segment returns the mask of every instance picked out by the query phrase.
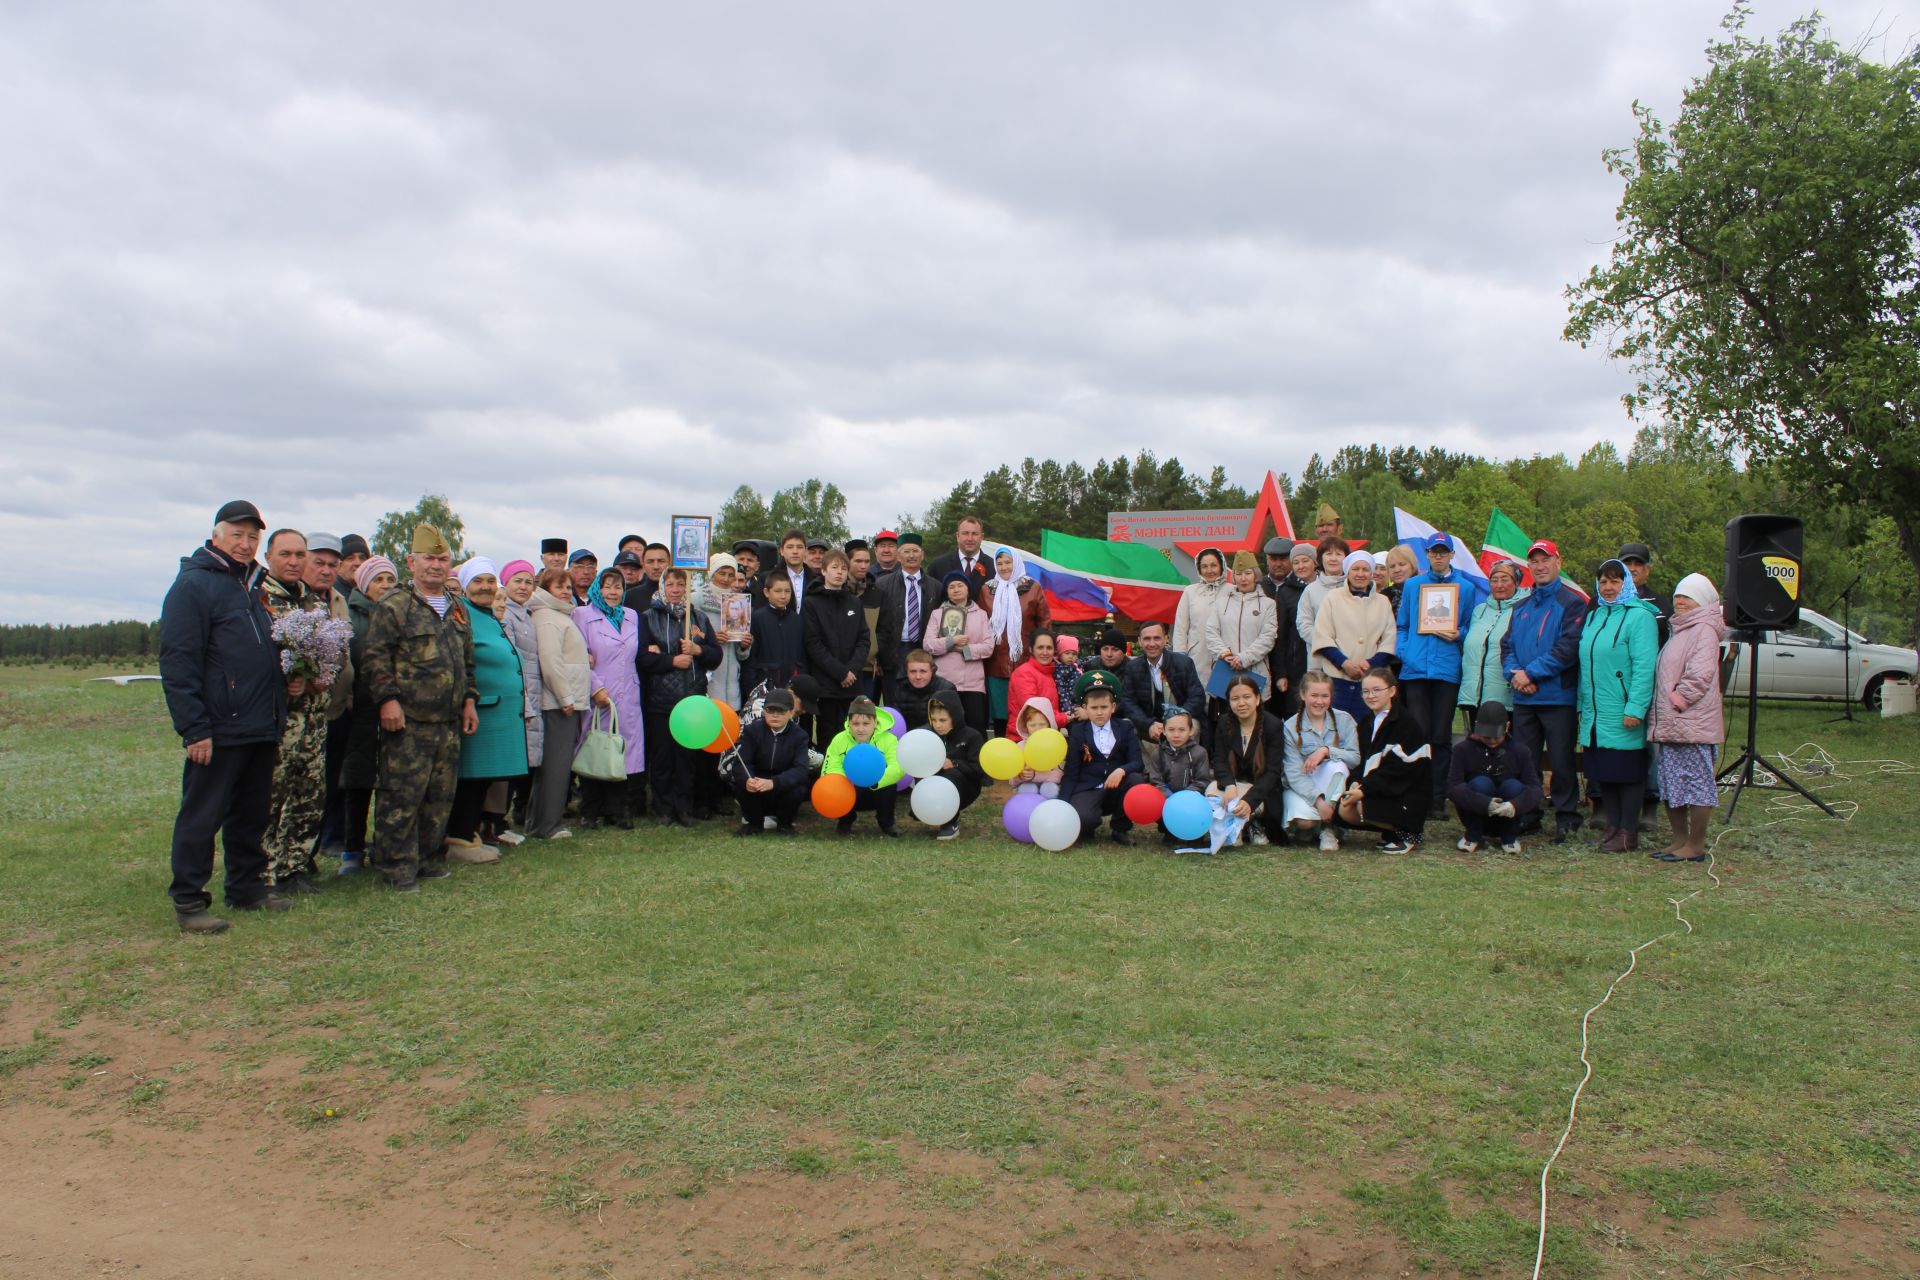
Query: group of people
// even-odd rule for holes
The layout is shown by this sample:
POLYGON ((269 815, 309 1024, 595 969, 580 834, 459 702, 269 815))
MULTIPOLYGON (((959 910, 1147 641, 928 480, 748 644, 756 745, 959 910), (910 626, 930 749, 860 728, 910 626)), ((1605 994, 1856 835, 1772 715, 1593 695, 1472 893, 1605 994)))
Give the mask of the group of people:
MULTIPOLYGON (((1676 815, 1672 858, 1696 855, 1713 801, 1713 748, 1719 742, 1717 596, 1698 574, 1681 582, 1665 647, 1666 609, 1646 589, 1646 548, 1602 565, 1593 604, 1558 580, 1559 553, 1547 541, 1490 574, 1491 590, 1452 570, 1445 535, 1426 548, 1430 568, 1381 565, 1333 531, 1316 543, 1269 543, 1265 575, 1250 553, 1203 552, 1173 622, 1144 621, 1130 641, 1110 619, 1089 641, 1053 629, 1045 595, 1009 548, 987 548, 979 519, 960 520, 951 550, 928 563, 920 534, 888 531, 836 547, 798 531, 736 542, 692 578, 663 543, 623 537, 610 562, 550 537, 534 559, 454 561, 445 537, 427 525, 415 529, 403 571, 359 536, 268 528, 251 502, 225 504, 205 545, 186 558, 163 608, 160 675, 187 761, 172 850, 172 898, 185 931, 220 932, 209 892, 216 832, 225 852, 225 900, 232 910, 277 910, 320 885, 316 854, 337 851, 342 874, 371 867, 399 892, 450 874, 448 864, 496 862, 501 847, 644 818, 683 828, 736 812, 735 835, 790 831, 816 777, 843 774, 862 746, 881 752, 880 781, 858 787, 841 831, 866 810, 895 835, 898 736, 924 726, 940 737, 962 810, 985 790, 979 754, 988 735, 1023 742, 1045 727, 1067 734, 1060 767, 1020 772, 1013 788, 1071 802, 1088 837, 1105 821, 1119 844, 1133 843, 1124 796, 1138 784, 1214 795, 1259 844, 1298 836, 1337 849, 1341 829, 1378 831, 1388 852, 1413 848, 1430 811, 1453 799, 1473 848, 1491 835, 1508 847, 1543 804, 1536 762, 1549 761, 1560 838, 1581 825, 1572 754, 1582 745, 1608 821, 1603 848, 1633 848, 1653 722, 1662 792, 1676 815), (677 741, 670 716, 690 694, 725 702, 745 726, 715 757, 677 741), (283 619, 329 618, 351 639, 326 671, 288 652, 283 619), (1456 588, 1454 626, 1436 629, 1416 618, 1424 582, 1456 588), (593 735, 617 752, 612 770, 578 777, 574 754, 593 735), (1454 707, 1468 712, 1467 739, 1453 749, 1454 707)), ((957 834, 956 813, 935 834, 957 834)))

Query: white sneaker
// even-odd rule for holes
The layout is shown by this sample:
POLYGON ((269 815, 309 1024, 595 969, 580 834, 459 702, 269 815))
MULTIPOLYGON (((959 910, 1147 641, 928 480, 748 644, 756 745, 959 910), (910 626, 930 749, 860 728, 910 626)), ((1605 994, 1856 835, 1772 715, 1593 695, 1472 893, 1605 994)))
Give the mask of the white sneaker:
POLYGON ((1478 842, 1471 841, 1464 836, 1456 842, 1456 849, 1464 853, 1472 853, 1477 852, 1479 846, 1478 842))
POLYGON ((1518 855, 1522 853, 1522 847, 1521 842, 1517 839, 1510 839, 1502 843, 1501 848, 1502 854, 1518 855))
POLYGON ((523 843, 524 838, 521 834, 508 830, 503 830, 496 836, 497 844, 509 847, 516 847, 523 843))
POLYGON ((776 819, 770 815, 763 818, 763 830, 772 830, 776 829, 777 825, 776 819))
POLYGON ((1257 826, 1253 828, 1251 835, 1251 843, 1255 846, 1265 846, 1269 845, 1269 838, 1264 829, 1257 826))
POLYGON ((1341 847, 1339 837, 1329 828, 1323 827, 1319 834, 1319 850, 1327 852, 1338 851, 1341 847))
POLYGON ((551 839, 568 839, 573 837, 573 833, 569 829, 561 828, 552 833, 548 838, 551 839))

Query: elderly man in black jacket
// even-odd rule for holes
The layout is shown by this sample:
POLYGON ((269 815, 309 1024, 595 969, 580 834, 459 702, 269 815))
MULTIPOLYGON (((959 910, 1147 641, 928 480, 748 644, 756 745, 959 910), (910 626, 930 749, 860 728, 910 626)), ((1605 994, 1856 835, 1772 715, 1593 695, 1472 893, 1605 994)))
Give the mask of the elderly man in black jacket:
MULTIPOLYGON (((1285 547, 1288 571, 1279 577, 1271 574, 1260 586, 1276 602, 1281 623, 1274 647, 1269 654, 1269 675, 1274 691, 1273 710, 1284 719, 1299 709, 1299 686, 1308 662, 1306 639, 1289 622, 1297 618, 1300 599, 1306 588, 1318 576, 1316 547, 1314 543, 1298 542, 1285 547)), ((1269 567, 1277 567, 1275 550, 1283 541, 1277 537, 1267 544, 1269 567)))
POLYGON ((222 834, 225 866, 225 900, 232 910, 286 909, 287 900, 271 893, 265 878, 267 859, 261 843, 267 823, 277 746, 287 720, 287 686, 271 631, 272 620, 258 594, 262 571, 253 561, 265 523, 250 502, 233 501, 219 509, 211 536, 202 548, 182 560, 179 573, 163 604, 160 668, 170 719, 186 751, 181 802, 173 833, 171 894, 182 931, 219 934, 229 926, 210 912, 214 833, 222 834))
POLYGON ((1191 657, 1169 648, 1166 624, 1152 620, 1141 623, 1136 637, 1142 652, 1126 661, 1120 673, 1120 712, 1133 725, 1145 751, 1154 751, 1164 735, 1164 716, 1177 709, 1188 711, 1198 724, 1204 723, 1207 696, 1191 657))

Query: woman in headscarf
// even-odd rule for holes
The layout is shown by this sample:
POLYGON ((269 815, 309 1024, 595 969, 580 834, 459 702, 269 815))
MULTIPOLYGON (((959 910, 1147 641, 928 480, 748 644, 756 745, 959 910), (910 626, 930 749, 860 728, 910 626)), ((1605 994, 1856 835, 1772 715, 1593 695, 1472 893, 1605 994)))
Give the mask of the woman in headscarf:
POLYGON ((1579 635, 1576 703, 1579 720, 1579 736, 1587 777, 1599 790, 1604 826, 1600 847, 1605 852, 1626 852, 1638 848, 1638 827, 1646 780, 1646 721, 1653 695, 1657 647, 1657 608, 1639 598, 1624 562, 1613 558, 1599 567, 1594 598, 1579 635))
POLYGON ((386 556, 374 555, 363 561, 355 575, 355 587, 348 601, 348 617, 353 630, 350 651, 355 679, 354 706, 368 709, 368 714, 354 716, 350 727, 347 751, 342 766, 340 785, 345 798, 346 820, 340 875, 356 872, 364 867, 369 821, 378 772, 379 724, 368 685, 363 651, 374 608, 398 583, 397 569, 386 556))
POLYGON ((1316 544, 1320 571, 1317 577, 1302 590, 1294 619, 1294 624, 1303 643, 1310 643, 1319 611, 1329 593, 1341 585, 1344 579, 1344 561, 1351 551, 1349 544, 1340 537, 1328 537, 1316 544))
MULTIPOLYGON (((1207 644, 1213 663, 1225 663, 1234 674, 1257 675, 1255 683, 1262 685, 1263 701, 1271 698, 1272 688, 1267 679, 1266 660, 1278 636, 1278 608, 1272 598, 1258 588, 1259 565, 1252 551, 1239 551, 1234 556, 1231 588, 1221 595, 1207 624, 1207 644)), ((1224 708, 1224 698, 1209 701, 1224 708)))
MULTIPOLYGON (((509 782, 509 798, 512 809, 524 829, 533 773, 541 767, 544 752, 543 693, 536 630, 529 603, 536 588, 536 573, 530 561, 522 559, 508 562, 500 571, 499 616, 503 629, 519 654, 525 689, 524 717, 529 773, 509 782)), ((521 842, 521 836, 504 827, 498 834, 501 842, 513 846, 521 842)))
POLYGON ((524 825, 527 837, 546 839, 572 836, 563 824, 570 786, 574 749, 581 736, 580 724, 592 696, 590 661, 584 637, 572 621, 571 584, 564 568, 543 569, 528 603, 536 630, 544 741, 552 744, 538 767, 524 825))
POLYGON ((1328 592, 1319 612, 1308 644, 1318 669, 1334 678, 1334 707, 1347 712, 1359 724, 1369 714, 1360 684, 1371 670, 1391 666, 1396 650, 1397 625, 1394 608, 1374 584, 1375 565, 1371 554, 1363 550, 1348 553, 1343 560, 1337 586, 1328 592))
POLYGON ((1003 546, 995 554, 996 577, 985 586, 989 596, 989 619, 994 648, 986 667, 989 716, 993 718, 992 726, 970 726, 984 733, 1003 734, 1007 727, 1011 675, 1023 662, 1036 633, 1051 626, 1051 614, 1044 590, 1030 577, 1011 549, 1003 546))
POLYGON ((986 662, 994 647, 989 616, 971 597, 971 582, 962 571, 950 571, 942 581, 943 602, 929 613, 923 635, 923 649, 934 657, 936 674, 948 680, 956 690, 968 725, 986 725, 988 717, 988 701, 986 689, 986 662))
POLYGON ((1503 675, 1501 661, 1501 642, 1511 623, 1513 608, 1530 595, 1530 590, 1521 586, 1525 569, 1513 560, 1497 561, 1488 572, 1489 596, 1474 609, 1463 643, 1460 691, 1456 702, 1470 723, 1481 702, 1499 700, 1512 711, 1513 689, 1503 675))
POLYGON ((663 572, 659 588, 640 618, 641 648, 636 661, 646 677, 642 701, 652 752, 651 782, 654 818, 658 824, 688 827, 715 816, 709 805, 712 791, 696 779, 700 770, 718 779, 717 762, 701 749, 684 746, 671 733, 671 713, 684 698, 705 694, 706 675, 720 663, 720 647, 701 620, 691 617, 686 570, 674 567, 663 572))
POLYGON ((644 720, 637 663, 641 640, 637 614, 617 603, 625 592, 624 579, 618 568, 609 565, 589 586, 586 604, 573 609, 572 620, 586 644, 589 660, 592 709, 581 723, 582 740, 596 722, 607 728, 615 724, 625 743, 626 783, 580 778, 580 819, 583 829, 605 824, 631 830, 630 812, 644 804, 646 759, 644 720))
POLYGON ((1209 546, 1199 553, 1195 561, 1200 580, 1184 588, 1179 599, 1171 642, 1174 649, 1187 655, 1193 660, 1202 688, 1208 684, 1214 659, 1208 643, 1208 628, 1221 599, 1232 587, 1226 575, 1226 562, 1222 552, 1209 546))
POLYGON ((496 566, 485 557, 474 557, 460 567, 458 576, 462 593, 472 606, 468 611, 471 623, 478 729, 462 739, 457 783, 446 832, 449 861, 485 864, 499 860, 499 850, 484 839, 492 825, 504 824, 504 804, 496 814, 485 809, 487 794, 494 781, 519 777, 528 771, 524 680, 518 651, 492 613, 499 586, 496 566))
POLYGON ((707 694, 739 710, 744 695, 752 690, 742 685, 742 676, 752 644, 751 599, 739 574, 738 563, 732 554, 718 553, 710 557, 707 580, 697 591, 696 610, 704 616, 707 629, 719 645, 721 657, 709 676, 707 694))
POLYGON ((1719 800, 1716 784, 1717 751, 1725 736, 1719 675, 1720 647, 1727 634, 1716 587, 1706 576, 1695 573, 1685 576, 1675 588, 1669 639, 1659 652, 1655 671, 1649 737, 1660 746, 1658 777, 1661 797, 1666 805, 1674 838, 1666 848, 1649 856, 1671 862, 1705 860, 1707 828, 1719 800))

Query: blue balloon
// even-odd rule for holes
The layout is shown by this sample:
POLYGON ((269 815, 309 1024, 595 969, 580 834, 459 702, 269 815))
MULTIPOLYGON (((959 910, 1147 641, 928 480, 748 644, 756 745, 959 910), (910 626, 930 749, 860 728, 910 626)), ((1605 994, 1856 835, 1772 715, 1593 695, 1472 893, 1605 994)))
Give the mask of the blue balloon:
POLYGON ((1199 792, 1184 790, 1175 793, 1167 800, 1160 819, 1177 839, 1196 840, 1205 835, 1211 827, 1212 819, 1211 805, 1199 792))
POLYGON ((848 750, 843 761, 845 776, 855 787, 870 788, 877 785, 886 772, 886 759, 881 749, 871 743, 857 743, 848 750))

